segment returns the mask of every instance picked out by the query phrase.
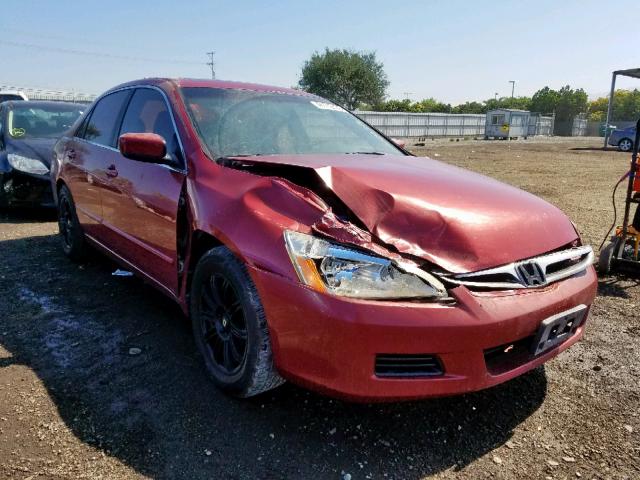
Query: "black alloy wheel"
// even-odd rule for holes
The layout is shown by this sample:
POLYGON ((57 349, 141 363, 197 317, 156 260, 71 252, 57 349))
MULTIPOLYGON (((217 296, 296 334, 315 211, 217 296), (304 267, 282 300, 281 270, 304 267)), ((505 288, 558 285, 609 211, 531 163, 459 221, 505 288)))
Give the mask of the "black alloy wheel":
POLYGON ((221 274, 212 274, 201 290, 200 309, 200 322, 202 339, 208 350, 214 366, 219 369, 225 375, 232 376, 238 373, 246 360, 247 346, 247 330, 244 310, 238 295, 230 281, 221 274))
POLYGON ((60 234, 63 242, 63 248, 66 250, 72 248, 72 244, 73 220, 71 206, 69 200, 65 197, 60 199, 59 210, 59 217, 58 221, 60 234))
POLYGON ((226 392, 239 397, 249 397, 276 387, 284 382, 275 368, 268 324, 260 297, 244 263, 226 247, 220 246, 211 249, 200 258, 194 271, 190 289, 190 314, 195 342, 201 354, 210 377, 217 386, 226 392))
POLYGON ((86 258, 87 249, 84 235, 81 224, 78 219, 75 207, 71 193, 67 187, 63 184, 58 193, 58 222, 60 237, 64 253, 72 260, 79 262, 86 258))

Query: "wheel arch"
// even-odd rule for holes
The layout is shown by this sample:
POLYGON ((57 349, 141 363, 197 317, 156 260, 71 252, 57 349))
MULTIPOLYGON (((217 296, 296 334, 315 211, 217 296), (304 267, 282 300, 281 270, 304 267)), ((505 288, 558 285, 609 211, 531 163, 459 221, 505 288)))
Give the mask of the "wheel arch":
POLYGON ((621 143, 625 140, 627 140, 631 143, 631 147, 633 150, 634 139, 630 138, 625 136, 626 137, 621 137, 618 141, 616 146, 618 146, 619 147, 621 143))
POLYGON ((219 238, 208 232, 200 229, 196 229, 191 232, 191 238, 188 258, 186 268, 186 281, 184 289, 187 298, 191 289, 191 284, 195 269, 199 261, 205 253, 214 248, 222 246, 226 246, 219 238))

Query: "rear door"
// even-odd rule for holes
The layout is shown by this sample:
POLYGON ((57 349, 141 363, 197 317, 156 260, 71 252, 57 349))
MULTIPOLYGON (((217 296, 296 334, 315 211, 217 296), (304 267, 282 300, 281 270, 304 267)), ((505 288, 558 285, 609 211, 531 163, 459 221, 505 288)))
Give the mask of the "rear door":
POLYGON ((73 136, 62 147, 64 170, 63 176, 73 196, 79 219, 86 233, 102 243, 108 243, 107 233, 102 227, 103 212, 101 203, 102 189, 107 187, 107 169, 119 154, 115 147, 115 142, 124 109, 131 93, 128 89, 109 94, 100 99, 86 118, 80 125, 73 136))
POLYGON ((128 159, 119 154, 114 160, 114 170, 103 195, 104 224, 114 232, 118 243, 113 246, 114 251, 140 269, 172 292, 177 292, 178 267, 177 262, 177 240, 176 225, 179 199, 185 178, 184 159, 168 102, 161 91, 152 87, 140 87, 135 89, 123 118, 120 134, 149 132, 158 134, 165 139, 168 154, 171 158, 171 165, 144 162, 128 159))

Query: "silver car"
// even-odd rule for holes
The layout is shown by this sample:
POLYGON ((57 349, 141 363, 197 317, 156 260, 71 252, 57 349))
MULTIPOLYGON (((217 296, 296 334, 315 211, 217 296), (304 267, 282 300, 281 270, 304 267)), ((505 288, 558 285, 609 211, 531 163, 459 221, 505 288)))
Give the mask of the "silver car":
POLYGON ((609 137, 608 144, 612 146, 617 146, 620 151, 628 152, 633 149, 634 140, 636 135, 636 126, 631 126, 623 129, 616 129, 612 131, 609 137))

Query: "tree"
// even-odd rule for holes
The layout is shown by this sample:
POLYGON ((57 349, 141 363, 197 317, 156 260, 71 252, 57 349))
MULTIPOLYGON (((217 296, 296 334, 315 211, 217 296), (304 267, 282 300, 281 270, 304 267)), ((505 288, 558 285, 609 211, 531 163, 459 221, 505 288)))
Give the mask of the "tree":
POLYGON ((328 48, 322 53, 315 52, 302 68, 302 75, 298 85, 304 90, 325 97, 350 110, 357 108, 361 103, 372 105, 381 103, 384 99, 387 88, 389 84, 381 62, 377 62, 375 52, 358 52, 344 49, 329 50, 328 48))
POLYGON ((586 92, 580 88, 574 90, 568 84, 557 91, 546 87, 538 91, 533 95, 531 105, 531 110, 537 112, 545 114, 555 113, 554 133, 561 135, 571 135, 573 120, 578 114, 586 113, 588 108, 588 98, 586 92))
POLYGON ((530 110, 531 98, 529 97, 502 97, 498 99, 489 99, 484 102, 484 108, 482 114, 489 110, 492 110, 498 108, 503 108, 525 110, 530 110))
MULTIPOLYGON (((627 121, 636 120, 640 115, 640 92, 637 88, 633 90, 615 90, 612 107, 612 116, 611 121, 627 121)), ((601 97, 589 103, 589 120, 602 122, 606 121, 606 117, 608 105, 608 97, 601 97)))
POLYGON ((537 91, 532 97, 531 102, 531 109, 532 111, 544 114, 553 114, 557 107, 559 100, 559 94, 557 91, 553 90, 547 86, 537 91))
POLYGON ((477 114, 486 113, 485 106, 484 104, 474 101, 470 102, 465 102, 464 104, 460 104, 452 108, 452 113, 461 114, 477 114))
POLYGON ((588 108, 588 98, 586 92, 581 88, 573 90, 568 84, 558 91, 545 87, 534 94, 531 103, 531 110, 537 112, 545 114, 550 114, 555 113, 557 121, 563 122, 573 120, 573 117, 581 113, 586 113, 588 108))
POLYGON ((378 103, 373 105, 372 108, 374 111, 391 112, 413 112, 413 107, 411 102, 408 98, 403 100, 390 100, 378 103))
POLYGON ((445 104, 436 100, 433 98, 427 98, 413 104, 413 111, 420 113, 432 112, 441 113, 446 113, 451 112, 452 108, 450 104, 445 104))
POLYGON ((558 93, 559 97, 558 103, 556 107, 556 120, 561 121, 567 121, 572 120, 576 115, 587 112, 588 104, 588 97, 586 93, 583 89, 572 90, 568 85, 561 88, 558 93))

